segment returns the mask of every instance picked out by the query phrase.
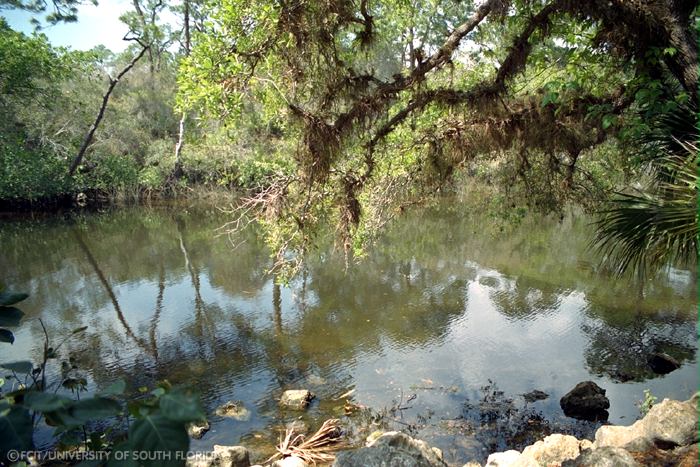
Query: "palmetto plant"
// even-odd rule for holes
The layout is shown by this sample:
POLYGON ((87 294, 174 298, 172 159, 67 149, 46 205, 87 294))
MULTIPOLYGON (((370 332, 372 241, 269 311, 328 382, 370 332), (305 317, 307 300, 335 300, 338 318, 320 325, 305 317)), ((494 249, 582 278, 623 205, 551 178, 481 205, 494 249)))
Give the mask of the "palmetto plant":
POLYGON ((611 202, 607 210, 603 211, 597 225, 596 245, 603 254, 604 262, 618 274, 632 269, 641 275, 652 272, 670 263, 690 264, 698 260, 698 215, 699 161, 698 132, 695 126, 695 113, 688 107, 679 112, 662 121, 660 127, 645 140, 644 149, 648 158, 650 169, 649 179, 645 187, 619 194, 611 202), (681 113, 692 120, 678 117, 681 113), (649 156, 651 150, 654 156, 649 156))

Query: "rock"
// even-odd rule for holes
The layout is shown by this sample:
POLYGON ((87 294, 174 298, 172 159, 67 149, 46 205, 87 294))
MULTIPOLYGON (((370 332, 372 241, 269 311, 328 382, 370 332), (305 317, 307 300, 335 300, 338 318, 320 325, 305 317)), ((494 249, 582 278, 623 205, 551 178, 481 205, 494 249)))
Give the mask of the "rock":
POLYGON ((249 410, 245 407, 241 401, 229 401, 224 404, 215 410, 215 414, 219 416, 231 418, 241 421, 247 421, 251 419, 251 414, 249 410))
POLYGON ((307 377, 307 381, 310 385, 319 387, 324 386, 328 383, 327 382, 323 377, 313 374, 312 374, 307 377))
POLYGON ((307 467, 308 465, 304 460, 298 457, 294 456, 289 456, 291 457, 286 457, 273 463, 271 467, 307 467))
MULTIPOLYGON (((558 465, 564 461, 574 459, 580 454, 580 444, 578 439, 573 436, 558 434, 553 434, 525 448, 522 453, 521 457, 532 459, 536 465, 558 465)), ((528 463, 524 459, 514 465, 524 465, 528 463)))
POLYGON ((531 403, 540 400, 544 400, 548 398, 549 396, 548 394, 542 391, 538 390, 534 390, 530 392, 522 395, 526 402, 531 403))
POLYGON ((189 467, 250 467, 249 452, 245 447, 239 446, 228 446, 214 445, 213 452, 207 453, 200 453, 187 459, 186 466, 189 467))
POLYGON ((566 416, 579 419, 595 421, 602 420, 607 420, 608 416, 607 410, 610 406, 609 400, 605 395, 606 391, 590 380, 578 384, 568 393, 561 398, 560 405, 566 416))
POLYGON ((656 352, 650 356, 647 362, 649 366, 655 373, 660 374, 666 374, 671 372, 677 369, 681 366, 679 362, 674 358, 666 353, 660 352, 656 352))
POLYGON ((210 424, 207 420, 199 422, 193 422, 187 425, 187 432, 190 437, 196 439, 201 439, 206 432, 210 430, 210 424))
POLYGON ((307 423, 301 420, 294 420, 285 424, 284 431, 290 430, 297 434, 307 434, 309 431, 309 427, 307 423))
POLYGON ((302 410, 307 408, 310 402, 314 396, 310 391, 306 390, 288 390, 283 393, 280 401, 280 405, 291 409, 298 410, 302 410))
POLYGON ((622 447, 630 453, 648 451, 656 448, 656 447, 652 440, 644 437, 638 437, 633 440, 627 443, 622 447))
POLYGON ((607 446, 622 447, 634 442, 640 446, 645 441, 640 441, 639 438, 647 440, 659 448, 666 449, 693 444, 698 441, 698 415, 694 396, 691 400, 683 402, 666 399, 652 407, 644 418, 627 427, 621 426, 603 426, 598 429, 595 436, 595 447, 602 447, 607 446))
POLYGON ((213 445, 213 451, 216 458, 220 459, 220 463, 217 465, 224 467, 250 467, 249 451, 244 447, 240 446, 229 446, 213 445))
POLYGON ((591 441, 587 439, 584 439, 579 441, 579 445, 580 451, 582 451, 588 449, 593 449, 594 445, 591 441))
POLYGON ((561 464, 561 467, 638 467, 639 465, 630 453, 623 449, 618 447, 607 446, 592 450, 586 450, 575 459, 566 461, 561 464))
POLYGON ((596 431, 594 444, 595 448, 610 446, 611 447, 622 447, 640 438, 645 438, 644 432, 641 426, 641 421, 639 421, 630 426, 602 426, 596 431))
POLYGON ((428 444, 421 440, 414 439, 404 433, 396 432, 389 432, 381 435, 367 447, 352 451, 345 451, 338 454, 334 463, 333 467, 383 467, 387 466, 398 467, 442 467, 446 465, 442 459, 440 450, 431 448, 428 444))
POLYGON ((513 450, 509 450, 504 452, 494 453, 488 456, 487 462, 485 467, 507 467, 511 466, 520 459, 521 453, 517 451, 513 450))
POLYGON ((368 447, 372 445, 378 438, 385 434, 385 432, 380 430, 377 430, 373 432, 366 438, 366 447, 368 447))
POLYGON ((698 413, 694 398, 685 402, 665 399, 660 403, 655 404, 641 421, 647 437, 653 440, 656 445, 663 448, 689 445, 698 441, 698 413))
POLYGON ((462 467, 481 467, 483 466, 479 463, 474 461, 472 461, 463 465, 462 467))

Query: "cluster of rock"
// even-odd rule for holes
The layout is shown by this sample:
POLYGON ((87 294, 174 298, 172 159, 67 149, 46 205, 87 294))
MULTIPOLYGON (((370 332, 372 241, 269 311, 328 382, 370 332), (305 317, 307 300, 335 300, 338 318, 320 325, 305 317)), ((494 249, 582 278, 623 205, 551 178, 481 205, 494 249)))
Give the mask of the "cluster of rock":
POLYGON ((522 452, 510 451, 489 455, 486 467, 532 467, 547 466, 576 467, 632 467, 650 465, 692 467, 698 465, 698 401, 700 397, 699 393, 688 401, 682 402, 667 399, 653 406, 646 416, 630 426, 616 426, 608 425, 600 427, 595 434, 595 441, 579 440, 572 436, 556 434, 525 448, 522 452))
MULTIPOLYGON (((698 466, 698 404, 700 397, 699 393, 688 401, 682 402, 666 399, 652 407, 644 417, 630 426, 604 425, 597 430, 594 441, 578 439, 571 435, 553 434, 519 451, 514 450, 490 454, 484 467, 638 467, 650 465, 688 467, 698 466)), ((338 453, 332 467, 447 467, 440 450, 400 432, 376 433, 369 437, 365 447, 338 453)), ((587 382, 578 385, 560 401, 563 409, 583 418, 601 415, 610 405, 603 390, 593 383, 587 382)), ((250 455, 244 447, 215 446, 212 454, 188 460, 188 467, 250 467, 250 455)), ((289 408, 304 409, 314 395, 306 391, 291 391, 283 397, 281 403, 289 408)), ((306 467, 306 463, 298 457, 287 457, 274 463, 271 467, 306 467)), ((483 467, 477 462, 470 462, 463 467, 483 467)))

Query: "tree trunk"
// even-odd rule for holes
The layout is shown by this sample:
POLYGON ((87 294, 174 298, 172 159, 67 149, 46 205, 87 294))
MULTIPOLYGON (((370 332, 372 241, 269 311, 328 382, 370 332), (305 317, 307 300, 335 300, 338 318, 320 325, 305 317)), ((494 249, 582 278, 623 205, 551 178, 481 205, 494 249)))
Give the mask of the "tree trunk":
POLYGON ((102 103, 97 116, 83 142, 78 152, 69 169, 69 176, 73 176, 78 167, 82 162, 84 155, 92 141, 95 133, 104 116, 105 110, 112 92, 119 81, 127 72, 131 70, 136 63, 141 59, 146 51, 150 47, 144 47, 138 55, 118 74, 116 78, 110 78, 110 83, 106 93, 103 95, 102 103))

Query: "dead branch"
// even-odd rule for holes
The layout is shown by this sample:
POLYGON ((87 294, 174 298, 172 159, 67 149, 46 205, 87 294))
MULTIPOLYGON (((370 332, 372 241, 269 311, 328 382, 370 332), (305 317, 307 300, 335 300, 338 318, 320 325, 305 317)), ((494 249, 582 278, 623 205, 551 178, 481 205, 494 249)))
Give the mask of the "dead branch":
POLYGON ((124 69, 114 78, 109 77, 109 86, 103 97, 101 106, 96 118, 86 136, 78 152, 69 169, 69 176, 73 176, 78 167, 82 162, 84 155, 92 141, 93 137, 103 118, 110 97, 115 87, 123 76, 130 71, 143 56, 150 46, 146 46, 141 49, 139 54, 134 57, 124 69))

